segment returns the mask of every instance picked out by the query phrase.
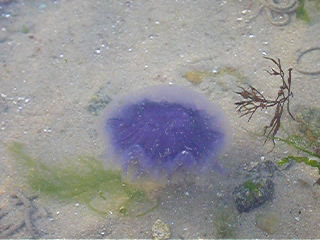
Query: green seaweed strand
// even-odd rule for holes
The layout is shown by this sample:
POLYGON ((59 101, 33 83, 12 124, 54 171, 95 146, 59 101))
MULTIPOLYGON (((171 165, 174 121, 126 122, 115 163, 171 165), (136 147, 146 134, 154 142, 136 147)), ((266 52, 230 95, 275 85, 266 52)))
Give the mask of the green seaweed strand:
MULTIPOLYGON (((105 169, 102 162, 93 157, 87 156, 81 156, 76 159, 71 159, 67 161, 68 164, 57 166, 44 164, 28 155, 24 149, 23 144, 16 142, 9 145, 8 149, 27 170, 27 176, 28 182, 31 188, 41 194, 49 196, 57 197, 64 200, 77 201, 85 204, 90 209, 99 214, 108 215, 111 210, 105 209, 101 209, 93 204, 93 200, 95 199, 103 203, 117 205, 118 212, 124 215, 129 215, 128 210, 134 203, 148 201, 145 193, 142 189, 124 182, 121 176, 121 172, 117 170, 111 170, 105 169), (125 198, 119 202, 117 199, 125 198)), ((138 214, 137 216, 142 216, 155 209, 159 205, 158 204, 138 214)))
POLYGON ((306 148, 301 146, 296 143, 296 141, 293 141, 289 139, 290 138, 285 139, 278 137, 274 137, 275 140, 281 141, 289 145, 290 146, 294 147, 294 148, 310 155, 311 156, 316 157, 320 159, 320 155, 307 149, 306 148))
MULTIPOLYGON (((305 164, 318 169, 320 175, 320 162, 316 160, 312 159, 308 158, 310 157, 296 156, 290 155, 280 160, 278 163, 281 166, 290 162, 290 161, 294 161, 300 163, 305 163, 305 164)), ((300 136, 296 136, 294 135, 286 139, 275 137, 275 139, 283 142, 289 145, 290 146, 294 147, 294 148, 307 154, 310 156, 320 159, 320 155, 307 149, 304 147, 298 144, 297 143, 297 139, 298 141, 302 139, 300 136), (295 140, 290 140, 290 138, 293 139, 295 140)))

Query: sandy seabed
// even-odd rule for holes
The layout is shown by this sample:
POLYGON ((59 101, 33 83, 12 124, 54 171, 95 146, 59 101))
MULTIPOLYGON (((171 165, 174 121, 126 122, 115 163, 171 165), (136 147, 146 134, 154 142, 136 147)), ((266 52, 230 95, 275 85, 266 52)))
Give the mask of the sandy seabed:
MULTIPOLYGON (((272 25, 263 9, 256 18, 248 19, 257 12, 260 2, 251 0, 185 0, 137 1, 88 0, 18 1, 0 1, 0 162, 0 208, 9 207, 9 196, 15 192, 26 188, 23 179, 7 149, 7 145, 14 140, 24 143, 31 154, 48 163, 58 164, 66 157, 88 154, 102 158, 106 149, 98 127, 102 114, 92 114, 88 109, 91 100, 99 91, 105 93, 110 99, 140 87, 171 83, 190 87, 202 92, 224 110, 232 128, 232 140, 220 161, 231 174, 223 177, 215 173, 200 175, 193 184, 180 184, 164 187, 159 194, 160 204, 155 210, 142 217, 123 217, 113 214, 103 218, 81 204, 40 198, 35 200, 50 212, 50 217, 35 222, 43 238, 152 238, 152 224, 158 219, 170 225, 172 238, 218 238, 219 210, 226 209, 235 217, 232 226, 233 238, 320 238, 319 226, 320 186, 312 186, 318 175, 316 170, 298 163, 273 178, 275 189, 273 200, 247 213, 238 213, 232 200, 232 190, 244 177, 243 168, 265 160, 277 161, 293 150, 278 144, 271 153, 272 145, 263 145, 264 139, 253 136, 248 131, 258 132, 272 119, 272 111, 259 111, 249 123, 236 112, 234 102, 240 98, 234 93, 239 85, 251 84, 272 97, 279 87, 279 79, 270 77, 265 71, 272 65, 263 56, 281 58, 284 70, 293 66, 293 87, 294 97, 291 104, 294 113, 295 106, 318 107, 320 90, 319 75, 307 75, 295 71, 297 57, 303 50, 319 46, 320 22, 318 17, 309 24, 297 19, 294 13, 290 13, 290 22, 282 26, 272 25), (230 74, 206 78, 200 83, 195 84, 186 79, 185 74, 192 71, 215 72, 227 67, 235 69, 245 76, 245 80, 230 74), (278 227, 269 232, 257 227, 257 217, 271 212, 278 227)), ((31 238, 27 227, 22 227, 7 238, 31 238)), ((311 67, 320 60, 315 53, 304 66, 311 67)), ((12 217, 5 216, 12 222, 17 221, 12 217)), ((0 232, 2 223, 0 217, 0 232)))

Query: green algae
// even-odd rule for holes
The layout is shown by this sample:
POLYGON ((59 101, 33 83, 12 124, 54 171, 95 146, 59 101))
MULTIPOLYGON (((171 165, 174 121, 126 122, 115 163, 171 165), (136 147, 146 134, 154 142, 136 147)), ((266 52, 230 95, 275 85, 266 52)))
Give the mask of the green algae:
POLYGON ((317 168, 320 175, 320 110, 317 108, 305 108, 297 114, 296 119, 296 130, 285 138, 275 137, 274 139, 284 143, 291 147, 295 149, 300 153, 299 156, 290 155, 282 159, 277 163, 282 166, 292 161, 305 164, 313 168, 317 168))
POLYGON ((315 16, 318 16, 318 14, 320 11, 320 0, 307 0, 309 1, 303 0, 298 0, 299 4, 298 8, 296 10, 296 15, 297 19, 299 19, 307 23, 311 23, 311 22, 315 16))
POLYGON ((312 22, 311 21, 311 19, 306 9, 305 8, 305 0, 299 0, 299 5, 296 11, 296 15, 297 19, 299 19, 308 23, 312 22))
POLYGON ((260 188, 261 190, 262 186, 260 183, 255 183, 251 180, 246 180, 248 181, 244 182, 244 187, 248 189, 250 193, 259 193, 261 192, 260 188))
POLYGON ((294 161, 300 163, 305 163, 305 164, 318 169, 320 175, 320 162, 316 160, 311 159, 308 157, 295 156, 289 155, 289 156, 282 159, 277 163, 281 166, 290 162, 290 161, 294 161))
POLYGON ((303 163, 311 167, 317 168, 320 175, 320 154, 315 151, 309 149, 305 146, 305 142, 302 136, 290 136, 286 139, 277 137, 275 139, 279 141, 283 142, 290 146, 294 147, 297 150, 306 154, 306 156, 298 156, 290 155, 286 157, 281 159, 278 163, 279 167, 289 163, 290 161, 294 161, 298 163, 303 163))
POLYGON ((89 101, 89 104, 87 108, 88 112, 89 112, 93 115, 97 116, 111 101, 112 99, 106 94, 106 90, 105 88, 101 88, 89 101))
POLYGON ((139 203, 150 202, 144 191, 136 186, 126 183, 122 178, 120 170, 111 170, 105 169, 102 162, 91 156, 83 156, 73 159, 69 159, 59 166, 46 164, 29 155, 22 144, 16 141, 9 145, 8 149, 23 167, 26 171, 26 178, 29 185, 32 190, 41 195, 53 198, 82 203, 92 210, 100 214, 107 215, 115 210, 122 215, 128 215, 141 216, 153 210, 156 206, 154 205, 148 209, 138 210, 135 205, 139 203))

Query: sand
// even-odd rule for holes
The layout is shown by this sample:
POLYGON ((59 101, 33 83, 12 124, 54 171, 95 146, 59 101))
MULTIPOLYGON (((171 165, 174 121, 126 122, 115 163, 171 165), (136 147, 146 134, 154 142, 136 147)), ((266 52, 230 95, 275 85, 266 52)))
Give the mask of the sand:
MULTIPOLYGON (((252 135, 247 131, 261 132, 263 126, 268 124, 273 115, 271 110, 258 112, 249 123, 236 112, 234 102, 240 99, 235 93, 238 85, 252 84, 272 98, 279 88, 279 79, 271 77, 264 71, 273 65, 264 56, 281 58, 284 70, 293 66, 293 90, 292 110, 295 106, 316 107, 319 102, 319 75, 307 75, 295 71, 297 57, 303 51, 311 47, 319 47, 320 23, 319 17, 315 16, 309 25, 296 18, 295 13, 290 13, 290 22, 283 26, 275 26, 269 22, 264 10, 257 17, 247 21, 258 9, 259 1, 245 0, 208 0, 116 1, 82 0, 26 1, 19 0, 10 2, 0 1, 0 195, 0 208, 9 208, 9 195, 21 189, 30 194, 19 169, 6 147, 13 141, 23 142, 32 155, 50 164, 58 164, 66 158, 86 153, 103 159, 106 149, 99 124, 103 114, 93 114, 87 110, 91 100, 101 89, 110 99, 140 87, 172 83, 189 87, 201 92, 224 110, 232 128, 232 139, 220 162, 231 172, 228 176, 221 176, 217 173, 200 174, 191 184, 178 183, 167 186, 157 193, 160 200, 160 206, 147 215, 139 217, 122 217, 114 213, 105 217, 96 214, 82 204, 38 197, 35 202, 50 211, 50 217, 34 220, 43 238, 152 238, 152 224, 158 219, 170 225, 172 238, 218 238, 219 211, 225 209, 232 218, 232 237, 237 238, 316 238, 320 236, 319 227, 320 186, 312 186, 319 176, 316 170, 298 163, 274 177, 275 191, 273 200, 247 213, 238 213, 232 200, 232 191, 244 178, 244 166, 253 165, 263 160, 277 161, 295 151, 279 143, 271 153, 272 144, 263 145, 264 139, 252 135), (234 68, 243 75, 245 80, 229 74, 206 78, 200 83, 192 83, 184 77, 187 72, 194 71, 216 72, 227 68, 234 68), (269 212, 278 213, 271 216, 278 226, 269 233, 256 226, 256 217, 269 212)), ((319 55, 313 54, 311 59, 305 58, 303 65, 319 71, 319 55)), ((30 238, 30 232, 24 226, 8 238, 30 238)), ((289 116, 285 115, 284 124, 290 122, 289 116)), ((14 216, 8 220, 14 222, 14 216)))

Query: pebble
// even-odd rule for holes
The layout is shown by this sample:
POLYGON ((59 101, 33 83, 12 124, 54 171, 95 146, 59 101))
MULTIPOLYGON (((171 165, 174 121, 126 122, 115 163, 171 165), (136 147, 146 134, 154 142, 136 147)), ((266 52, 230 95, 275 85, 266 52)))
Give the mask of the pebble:
POLYGON ((157 219, 153 225, 152 228, 152 236, 154 240, 162 240, 169 239, 171 237, 171 233, 169 225, 163 222, 162 220, 158 219, 157 219))

